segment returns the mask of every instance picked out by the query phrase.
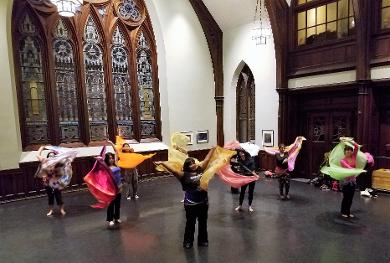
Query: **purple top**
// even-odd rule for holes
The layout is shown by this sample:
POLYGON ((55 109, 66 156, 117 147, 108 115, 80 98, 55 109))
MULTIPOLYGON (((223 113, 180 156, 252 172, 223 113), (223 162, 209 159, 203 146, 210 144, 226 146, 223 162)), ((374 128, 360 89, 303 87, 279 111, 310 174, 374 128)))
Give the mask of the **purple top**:
POLYGON ((114 178, 113 178, 118 187, 120 187, 122 183, 121 170, 121 168, 117 167, 112 167, 111 170, 113 172, 114 178))

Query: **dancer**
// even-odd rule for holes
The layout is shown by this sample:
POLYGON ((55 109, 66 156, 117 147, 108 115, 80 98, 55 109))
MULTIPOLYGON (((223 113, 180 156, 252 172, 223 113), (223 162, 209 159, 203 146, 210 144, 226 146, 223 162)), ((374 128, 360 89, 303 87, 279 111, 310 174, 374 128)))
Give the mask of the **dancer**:
MULTIPOLYGON (((355 190, 356 186, 356 176, 350 176, 339 182, 342 188, 343 195, 343 199, 341 205, 341 215, 346 218, 348 217, 352 218, 355 216, 349 212, 352 204, 355 190)), ((356 168, 356 157, 358 152, 359 146, 354 141, 353 143, 354 147, 347 145, 344 148, 344 153, 345 157, 340 161, 340 165, 345 168, 349 169, 356 168)))
POLYGON ((289 200, 290 198, 289 192, 290 188, 290 176, 288 171, 293 171, 295 166, 295 162, 298 155, 302 146, 303 141, 307 139, 303 136, 299 136, 295 139, 294 143, 286 147, 284 144, 280 144, 278 149, 274 148, 264 147, 264 149, 268 154, 275 155, 276 161, 275 175, 279 178, 279 191, 281 200, 289 200))
POLYGON ((198 246, 208 246, 207 220, 208 214, 208 193, 200 187, 202 173, 206 168, 208 166, 214 152, 214 148, 209 151, 209 152, 204 160, 198 166, 193 158, 187 158, 184 163, 182 171, 178 170, 174 164, 167 162, 156 162, 155 165, 161 165, 172 174, 181 182, 183 191, 185 192, 184 205, 186 213, 186 224, 183 245, 183 247, 188 249, 193 247, 194 236, 196 220, 198 220, 198 246))
MULTIPOLYGON (((238 154, 237 154, 236 158, 232 158, 231 162, 232 164, 232 170, 236 173, 246 176, 257 176, 255 172, 254 171, 254 162, 252 158, 249 153, 243 150, 237 150, 238 154)), ((241 186, 241 189, 239 199, 239 204, 235 209, 235 211, 240 211, 242 210, 242 206, 245 196, 245 192, 249 185, 248 199, 249 209, 248 207, 249 212, 254 212, 254 209, 252 208, 252 204, 255 185, 256 181, 253 181, 248 184, 241 186)))
POLYGON ((111 170, 114 181, 116 184, 117 188, 117 192, 114 199, 111 202, 108 207, 107 212, 107 219, 108 225, 109 227, 113 227, 117 224, 121 224, 120 215, 121 198, 122 196, 121 192, 122 190, 122 183, 121 170, 117 165, 118 159, 117 161, 117 156, 112 153, 107 153, 106 152, 104 161, 107 166, 111 170))
POLYGON ((276 165, 275 172, 278 177, 279 185, 279 191, 281 200, 289 200, 290 198, 289 194, 290 184, 290 176, 288 172, 287 173, 288 167, 288 153, 285 148, 284 144, 280 144, 279 146, 279 150, 280 152, 275 155, 276 161, 276 165))
POLYGON ((117 135, 116 140, 116 146, 112 141, 108 141, 113 148, 118 158, 118 167, 121 168, 124 175, 124 180, 127 185, 127 192, 126 196, 127 200, 132 200, 130 199, 136 200, 139 198, 138 191, 138 170, 135 168, 145 160, 151 158, 156 154, 143 155, 135 153, 133 148, 121 137, 117 135), (131 183, 132 193, 130 193, 130 185, 131 183))
POLYGON ((59 206, 61 215, 65 215, 64 205, 62 199, 62 189, 66 187, 70 182, 72 175, 72 168, 71 164, 77 153, 76 151, 70 150, 64 148, 49 146, 41 146, 38 151, 37 158, 40 162, 40 164, 35 174, 35 177, 41 178, 47 194, 48 198, 49 212, 48 210, 47 216, 52 216, 53 212, 54 198, 58 206, 59 206), (46 157, 41 156, 44 149, 48 149, 49 151, 46 157))
POLYGON ((329 156, 329 166, 325 166, 321 168, 321 172, 329 175, 333 178, 340 181, 340 185, 342 186, 343 198, 341 205, 341 216, 345 218, 353 218, 354 216, 350 211, 356 186, 356 177, 360 174, 367 171, 363 170, 367 163, 373 164, 373 157, 368 153, 364 153, 359 150, 359 146, 351 137, 341 137, 340 142, 331 152, 329 156))

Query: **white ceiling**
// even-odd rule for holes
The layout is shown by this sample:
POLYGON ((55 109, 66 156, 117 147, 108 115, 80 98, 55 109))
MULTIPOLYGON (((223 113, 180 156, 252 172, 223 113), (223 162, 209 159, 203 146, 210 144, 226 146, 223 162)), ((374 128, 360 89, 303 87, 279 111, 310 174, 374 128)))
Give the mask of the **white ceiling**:
MULTIPOLYGON (((240 25, 246 24, 253 21, 254 17, 257 0, 202 0, 222 30, 224 31, 228 29, 236 27, 240 25)), ((285 0, 289 3, 292 0, 285 0)))

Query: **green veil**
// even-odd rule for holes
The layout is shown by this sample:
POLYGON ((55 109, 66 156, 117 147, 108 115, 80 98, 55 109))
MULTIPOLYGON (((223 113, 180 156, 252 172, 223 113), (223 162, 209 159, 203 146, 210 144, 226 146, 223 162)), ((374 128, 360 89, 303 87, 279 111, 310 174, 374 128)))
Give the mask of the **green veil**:
POLYGON ((336 180, 343 180, 348 177, 357 176, 362 173, 365 172, 364 168, 367 163, 367 155, 360 150, 361 146, 360 145, 356 159, 356 168, 353 169, 345 168, 340 165, 340 161, 344 158, 344 147, 347 145, 354 148, 353 141, 346 141, 342 140, 338 145, 336 145, 329 155, 329 166, 324 166, 321 168, 321 172, 328 175, 336 180))

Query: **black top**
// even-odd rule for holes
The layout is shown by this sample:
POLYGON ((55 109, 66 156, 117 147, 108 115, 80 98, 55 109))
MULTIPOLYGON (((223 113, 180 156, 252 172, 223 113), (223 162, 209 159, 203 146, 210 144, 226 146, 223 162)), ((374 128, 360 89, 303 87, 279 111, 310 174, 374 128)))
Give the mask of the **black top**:
POLYGON ((184 174, 180 181, 182 185, 183 191, 185 191, 185 197, 184 204, 187 205, 194 205, 202 203, 207 202, 208 198, 207 192, 201 189, 200 186, 200 179, 202 175, 199 171, 195 172, 184 172, 184 174))
MULTIPOLYGON (((243 160, 239 157, 237 158, 237 162, 231 161, 231 167, 234 172, 239 174, 247 176, 251 176, 255 168, 254 167, 254 163, 253 158, 250 157, 243 160)), ((232 159, 234 159, 233 157, 232 159)))
POLYGON ((288 154, 286 152, 282 157, 280 153, 277 153, 276 156, 276 163, 277 167, 278 167, 282 169, 287 169, 288 167, 288 161, 284 162, 284 160, 288 158, 288 154))

